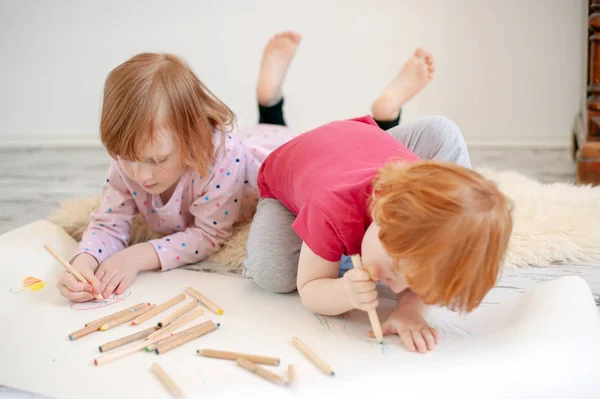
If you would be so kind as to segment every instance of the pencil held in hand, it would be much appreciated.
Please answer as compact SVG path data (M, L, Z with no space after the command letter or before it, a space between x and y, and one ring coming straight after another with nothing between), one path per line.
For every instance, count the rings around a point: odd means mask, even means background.
M63 258L53 247L48 244L44 245L44 249L52 255L66 270L76 277L79 282L86 284L90 284L77 270L72 267L70 263ZM105 299L99 294L94 295L98 300L102 301Z
M377 340L381 343L383 343L383 334L382 329L377 313L375 309L368 311L368 315L372 328L374 334ZM362 268L362 263L359 255L354 255L351 257L354 268L358 269Z

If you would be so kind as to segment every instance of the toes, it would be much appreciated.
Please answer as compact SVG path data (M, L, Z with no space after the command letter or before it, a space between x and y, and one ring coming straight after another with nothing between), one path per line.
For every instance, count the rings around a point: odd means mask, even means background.
M418 47L417 47L414 53L414 55L420 58L424 57L425 53L425 49L421 46L420 46Z

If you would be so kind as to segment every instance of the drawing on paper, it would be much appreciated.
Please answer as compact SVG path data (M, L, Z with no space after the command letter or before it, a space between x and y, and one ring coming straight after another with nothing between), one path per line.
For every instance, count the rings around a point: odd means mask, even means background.
M31 276L27 276L22 281L20 286L11 288L9 291L14 294L22 292L26 290L31 291L39 291L45 287L46 283L39 279Z
M114 304L120 302L124 300L132 294L128 291L118 295L114 294L108 298L103 301L95 300L87 302L77 303L73 303L69 306L72 310L81 311L90 310L100 308Z

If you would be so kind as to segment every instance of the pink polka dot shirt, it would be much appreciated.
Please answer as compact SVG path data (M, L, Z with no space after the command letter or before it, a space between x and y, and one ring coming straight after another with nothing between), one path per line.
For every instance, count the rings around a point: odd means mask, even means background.
M113 160L104 184L101 205L91 213L91 221L81 240L77 253L89 253L101 263L128 245L132 219L140 212L153 231L165 234L163 238L149 241L156 251L160 260L162 269L166 270L203 260L219 249L222 243L232 235L233 223L250 219L254 214L259 196L256 180L260 164L272 150L292 138L294 134L283 126L259 125L241 132L228 134L225 139L224 151L220 151L213 167L205 177L190 169L182 175L170 199L164 203L160 195L149 194L142 187L123 173L118 163ZM217 149L220 135L215 135Z

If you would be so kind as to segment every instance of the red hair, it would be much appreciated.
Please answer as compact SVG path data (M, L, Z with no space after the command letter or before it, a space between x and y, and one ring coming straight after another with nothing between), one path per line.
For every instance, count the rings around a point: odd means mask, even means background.
M135 56L118 66L108 74L105 84L100 129L101 139L111 157L121 157L125 159L140 161L139 150L143 144L154 141L153 131L156 126L156 116L161 106L166 112L166 120L182 155L182 161L204 175L215 161L215 151L213 143L213 131L220 131L222 135L234 124L234 113L204 86L188 65L181 59L174 55L161 53L143 53Z
M371 209L374 221L380 228L379 238L384 248L393 259L399 272L403 274L410 287L425 303L436 304L468 312L474 309L496 282L512 229L511 203L499 190L496 184L474 171L453 164L428 161L421 161L412 163L389 163L380 170L374 184L371 202Z

